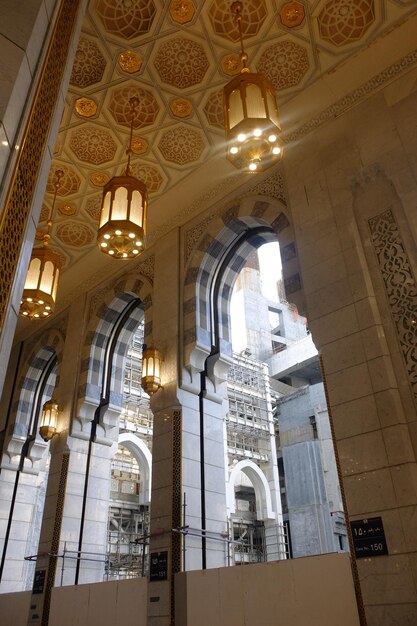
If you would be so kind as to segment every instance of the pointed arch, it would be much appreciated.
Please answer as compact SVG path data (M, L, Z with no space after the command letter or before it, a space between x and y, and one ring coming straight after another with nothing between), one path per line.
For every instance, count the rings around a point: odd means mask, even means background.
M17 394L12 406L12 420L4 448L4 454L2 462L2 467L16 468L18 464L18 459L27 438L33 431L34 439L30 446L28 457L33 464L41 459L48 445L41 438L36 431L35 426L37 416L34 411L39 412L44 401L52 396L55 388L58 384L59 369L63 354L64 338L61 332L55 329L50 329L40 335L32 345L30 351L21 368L22 374L18 387ZM37 472L36 465L30 471Z
M140 504L149 504L151 496L152 457L151 453L144 441L134 434L130 433L123 433L119 435L118 443L128 449L137 461L143 478L143 488L140 492L139 501Z
M258 520L276 519L276 515L273 511L271 494L269 485L265 475L259 467L252 460L242 460L236 464L230 472L229 479L226 489L227 505L231 514L236 513L234 487L239 473L242 472L248 477L254 488L255 492L257 515Z
M290 221L287 207L279 200L258 196L233 203L208 223L205 233L200 239L190 257L186 268L184 284L183 325L183 363L190 372L202 370L204 361L212 351L214 346L217 353L227 359L231 358L231 348L229 318L230 297L236 277L253 251L265 243L278 240L283 244L291 244L294 250L293 231ZM293 280L297 285L297 291L302 290L298 272L298 281ZM291 273L296 269L296 258L291 265ZM284 280L286 270L283 263Z
M85 340L78 394L78 406L76 422L72 426L72 434L81 438L89 438L88 424L93 420L96 409L105 401L106 411L100 418L100 424L102 428L102 442L111 445L113 434L107 442L110 432L117 426L123 398L123 375L126 356L132 337L138 326L145 316L145 341L151 341L152 325L152 284L148 279L136 272L132 272L125 275L114 284L93 294L90 299L90 310L91 314Z

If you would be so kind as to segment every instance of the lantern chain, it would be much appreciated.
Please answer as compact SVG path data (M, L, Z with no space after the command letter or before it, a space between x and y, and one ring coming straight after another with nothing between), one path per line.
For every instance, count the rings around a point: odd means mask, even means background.
M234 16L235 23L236 23L238 28L240 41L241 51L240 58L242 65L241 73L250 72L249 67L247 67L248 55L244 50L242 28L241 24L242 18L243 3L239 1L234 1L231 6L231 10Z
M55 171L54 194L53 201L51 209L47 223L47 231L44 236L43 241L43 245L46 246L48 245L50 237L50 231L53 223L52 220L55 207L57 193L61 185L61 179L64 175L64 171L59 169Z
M128 160L126 168L126 175L131 176L132 174L130 162L131 162L131 158L133 154L132 146L133 134L134 121L136 117L137 109L139 104L139 100L136 96L129 99L130 111L130 116L131 120L130 131L129 144L126 153L128 157Z

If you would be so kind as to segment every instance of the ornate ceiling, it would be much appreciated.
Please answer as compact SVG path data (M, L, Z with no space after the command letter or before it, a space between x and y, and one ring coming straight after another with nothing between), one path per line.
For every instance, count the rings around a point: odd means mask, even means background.
M102 187L111 177L122 172L126 162L125 153L129 135L129 97L138 96L140 103L133 136L133 172L149 186L149 233L158 224L162 224L176 208L173 188L185 179L195 187L203 182L204 163L215 158L218 170L232 171L224 156L222 87L240 68L238 34L230 13L231 0L91 0L84 22L71 77L39 228L45 230L48 211L52 203L54 172L60 167L64 175L57 199L52 245L61 255L65 270L88 254L103 256L96 247L96 235ZM280 106L291 103L322 77L333 73L344 67L348 59L367 49L417 10L415 0L303 0L298 1L244 0L242 27L251 69L263 72L277 88Z

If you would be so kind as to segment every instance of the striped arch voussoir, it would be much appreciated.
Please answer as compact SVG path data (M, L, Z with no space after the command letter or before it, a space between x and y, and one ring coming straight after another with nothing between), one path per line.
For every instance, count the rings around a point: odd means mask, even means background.
M59 383L60 365L62 360L64 344L64 338L61 332L55 329L50 329L41 334L31 346L21 368L21 375L18 387L18 395L14 400L13 409L13 413L15 420L15 426L20 424L25 425L30 414L33 402L34 394L41 375L52 355L55 354L57 358L57 376L55 386L58 387Z
M221 279L219 310L220 337L229 342L229 324L228 319L230 295L236 276L244 265L250 253L268 241L278 240L285 243L293 240L292 229L287 208L281 201L263 196L252 196L230 204L209 221L206 220L204 232L196 243L185 269L183 310L183 350L184 366L189 367L192 360L192 355L195 348L210 353L212 330L210 326L210 294L214 277L220 261L238 240L242 242ZM265 228L265 234L255 235L260 226Z
M102 374L105 349L114 325L125 308L133 300L139 300L139 308L145 316L145 340L150 343L152 332L152 286L148 278L141 275L137 271L125 274L115 283L92 294L90 298L90 316L88 327L86 331L78 395L80 402L85 399L98 404L100 400ZM131 322L137 326L139 322L133 317ZM123 351L124 347L119 345L118 350Z

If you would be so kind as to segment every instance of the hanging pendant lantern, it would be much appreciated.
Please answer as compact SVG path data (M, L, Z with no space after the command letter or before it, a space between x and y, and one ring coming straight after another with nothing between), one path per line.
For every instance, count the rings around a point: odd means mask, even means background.
M32 254L21 300L20 315L33 319L42 319L47 317L54 311L59 278L60 272L61 260L58 254L48 248L50 237L50 230L52 226L52 218L57 194L63 174L63 170L57 170L55 174L56 176L54 197L51 212L48 221L48 230L44 235L42 248L34 248Z
M162 354L154 347L147 348L144 344L142 355L142 368L141 385L143 389L148 395L152 395L158 391L162 387L161 382L161 370Z
M241 47L241 60L242 66L241 73L230 81L224 88L224 106L225 128L227 147L227 157L238 169L242 169L252 172L264 171L276 163L281 159L284 144L280 137L281 129L279 123L278 109L274 86L260 73L251 73L246 64L248 57L244 50L241 24L242 2L233 2L231 6L239 31Z
M129 100L131 111L131 123L129 147L127 151L128 161L125 174L114 177L104 186L101 212L97 239L101 251L115 258L122 259L132 259L143 251L146 228L147 200L147 189L144 183L131 175L130 159L133 152L131 147L132 143L133 125L139 100L134 97Z
M58 404L55 399L52 398L44 403L42 411L40 428L39 429L39 433L44 441L50 441L57 432L57 424L58 420L59 408Z

